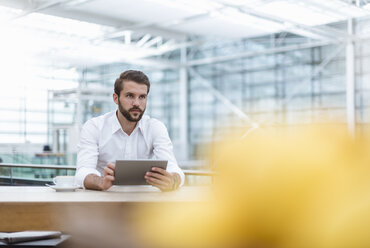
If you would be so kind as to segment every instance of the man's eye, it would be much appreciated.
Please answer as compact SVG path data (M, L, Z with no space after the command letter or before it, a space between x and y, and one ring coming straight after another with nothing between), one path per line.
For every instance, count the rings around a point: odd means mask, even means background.
M132 98L134 96L130 95L127 95L128 98Z
M141 96L138 98L143 99L147 98L145 97L147 96Z

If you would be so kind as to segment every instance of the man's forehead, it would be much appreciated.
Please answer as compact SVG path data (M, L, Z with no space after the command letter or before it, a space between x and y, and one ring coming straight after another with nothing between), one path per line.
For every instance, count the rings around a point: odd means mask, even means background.
M131 81L124 81L122 87L123 85L122 91L127 92L139 92L143 91L146 95L148 88L149 87L145 84L135 83L137 82Z

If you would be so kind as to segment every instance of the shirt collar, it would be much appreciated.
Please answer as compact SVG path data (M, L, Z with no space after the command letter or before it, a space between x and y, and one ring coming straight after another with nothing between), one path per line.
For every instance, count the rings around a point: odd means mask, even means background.
M110 119L112 126L112 134L119 130L120 128L121 130L121 126L118 119L117 115L117 111L114 111L112 116L111 117L111 121Z
M112 124L112 134L116 132L122 128L117 116L117 111L114 111L112 117L111 115L111 120L110 120ZM144 115L143 115L141 119L138 123L136 127L143 133L144 133L145 126L144 123L148 118L148 116Z

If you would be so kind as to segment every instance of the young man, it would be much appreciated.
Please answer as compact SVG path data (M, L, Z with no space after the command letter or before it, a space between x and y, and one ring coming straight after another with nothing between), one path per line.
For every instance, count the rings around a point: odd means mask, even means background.
M184 183L184 174L178 166L172 150L172 144L166 128L163 123L144 114L146 108L147 98L150 87L150 83L148 77L141 71L128 70L124 72L116 79L114 87L113 99L119 109L92 119L86 122L82 129L78 146L76 179L76 183L88 189L103 190L107 190L113 185L114 179L115 161L125 159L145 159L152 158L164 160L168 160L167 170L155 167L152 169L157 173L149 172L145 175L146 182L164 191L168 191L176 189Z

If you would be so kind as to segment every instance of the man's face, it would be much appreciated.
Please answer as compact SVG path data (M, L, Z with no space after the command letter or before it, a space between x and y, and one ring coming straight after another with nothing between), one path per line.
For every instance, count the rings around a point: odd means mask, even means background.
M147 96L147 86L144 84L139 84L135 82L131 81L123 81L123 88L118 98L115 94L114 100L118 106L120 112L128 121L133 122L138 122L142 117L144 113L146 108Z

